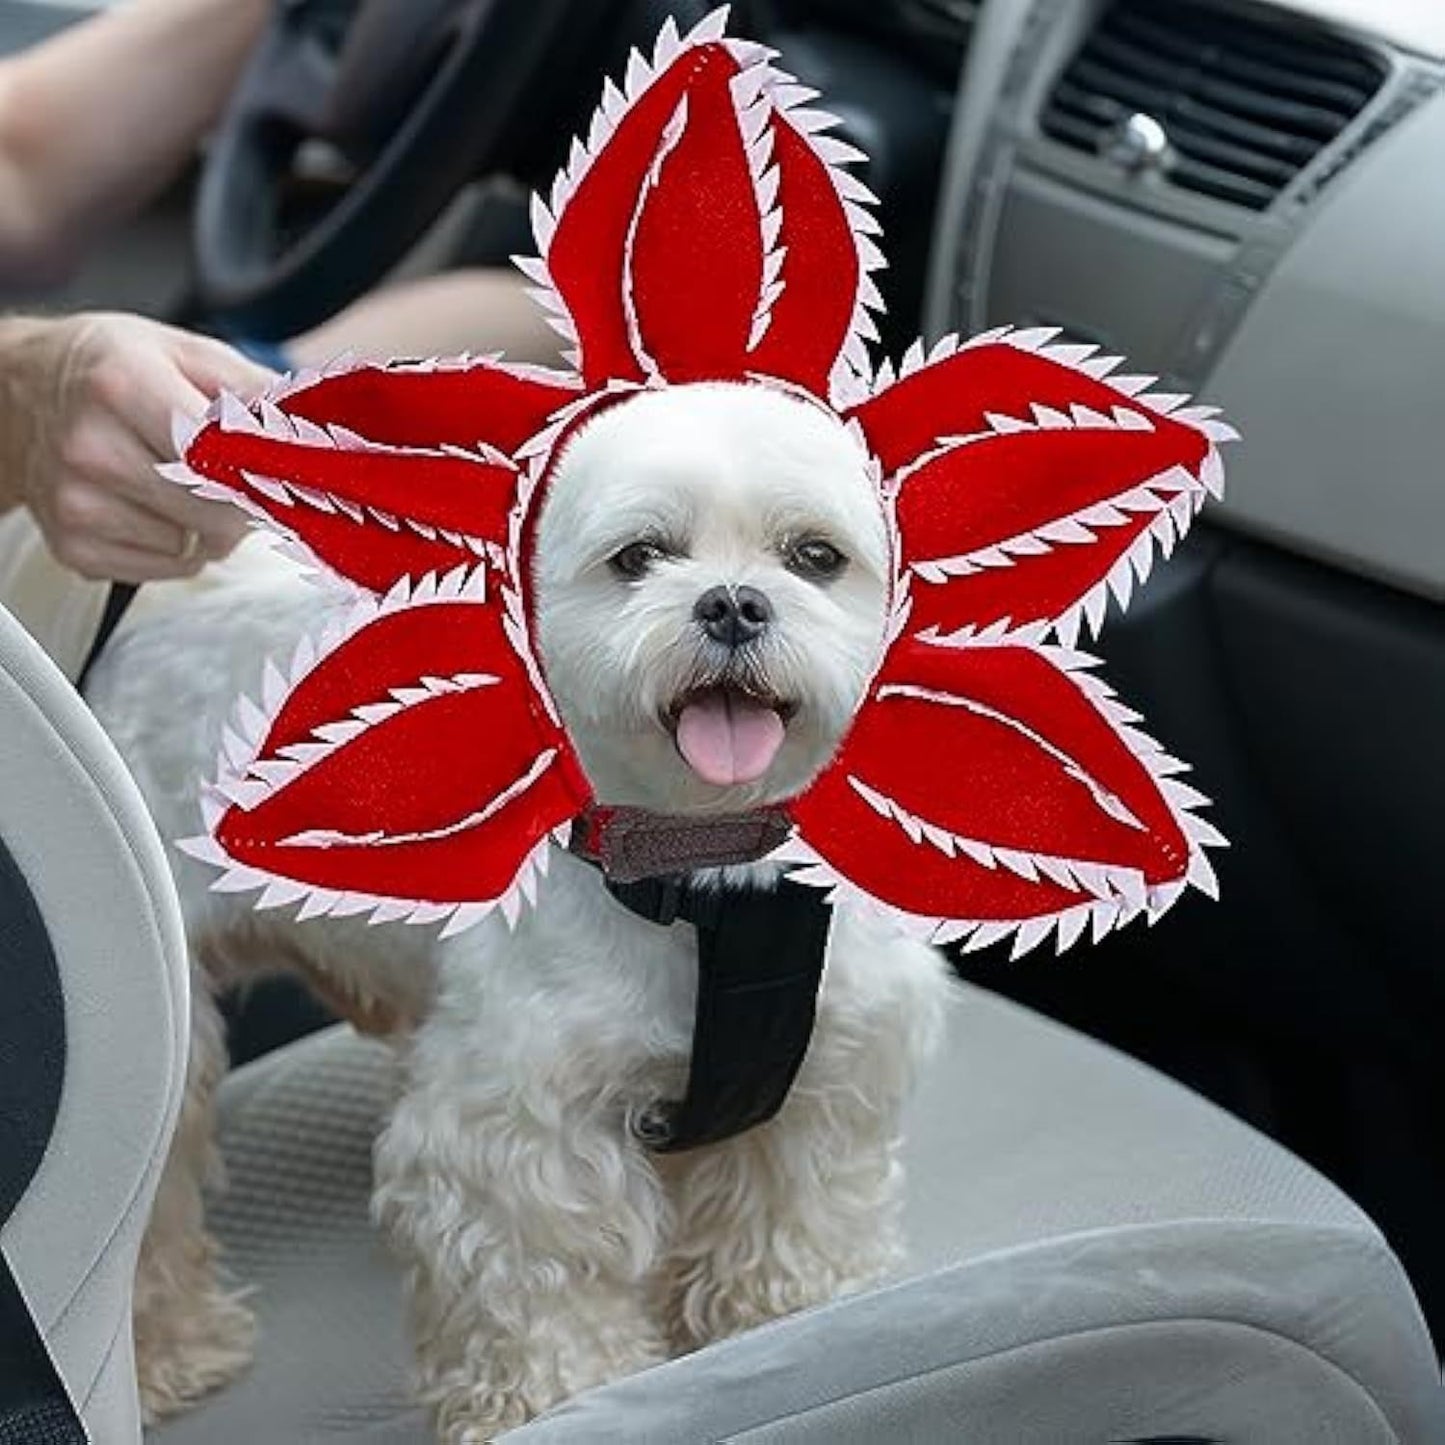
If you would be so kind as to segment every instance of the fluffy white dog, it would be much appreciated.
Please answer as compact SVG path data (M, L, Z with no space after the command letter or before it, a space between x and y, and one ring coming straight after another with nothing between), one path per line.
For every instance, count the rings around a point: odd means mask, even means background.
M532 910L512 930L497 916L445 942L421 927L295 921L209 889L209 871L176 857L196 968L194 1039L186 1107L143 1254L135 1324L146 1408L157 1417L230 1377L248 1357L250 1318L220 1286L200 1196L212 1159L210 1101L225 1061L213 990L258 969L297 968L353 1014L400 1027L407 1083L376 1149L376 1211L406 1263L422 1398L434 1407L443 1441L482 1441L597 1383L876 1280L899 1260L899 1116L910 1081L937 1033L948 984L938 956L868 916L840 910L834 921L812 1044L789 1099L773 1121L720 1144L670 1155L648 1151L633 1125L642 1114L684 1092L696 990L695 930L643 921L611 898L595 868L559 852ZM867 685L886 627L890 540L862 449L830 413L776 389L720 384L649 391L604 410L577 432L556 467L539 521L534 584L543 670L600 799L671 813L734 812L795 794L832 756ZM172 605L157 595L108 649L89 685L89 699L137 775L165 835L195 833L197 800L235 690L322 620L327 596L279 565L248 581L222 569L209 592ZM776 871L762 864L717 878L719 887L767 885Z

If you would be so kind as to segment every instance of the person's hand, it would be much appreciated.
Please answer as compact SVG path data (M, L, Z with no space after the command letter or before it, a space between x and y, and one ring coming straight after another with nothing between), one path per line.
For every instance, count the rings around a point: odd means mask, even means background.
M197 415L222 388L250 397L267 383L271 376L225 344L135 316L90 312L65 318L7 321L0 334L0 489L30 507L55 557L85 577L134 583L193 575L209 560L227 555L247 530L243 513L225 503L201 499L156 474L155 465L175 456L170 427L174 413Z

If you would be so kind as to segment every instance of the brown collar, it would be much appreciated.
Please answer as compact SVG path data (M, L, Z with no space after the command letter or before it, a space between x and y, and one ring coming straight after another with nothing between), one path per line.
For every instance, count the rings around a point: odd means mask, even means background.
M574 822L569 848L573 853L600 866L609 880L623 884L657 876L687 874L708 869L759 861L785 841L793 825L780 809L764 808L745 813L691 817L656 813L639 808L593 806Z

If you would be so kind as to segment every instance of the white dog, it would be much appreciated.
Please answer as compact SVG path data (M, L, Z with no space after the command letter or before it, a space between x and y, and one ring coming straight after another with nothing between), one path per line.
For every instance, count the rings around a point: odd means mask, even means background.
M611 898L593 867L559 852L533 909L512 930L497 916L445 942L423 927L295 921L209 889L208 870L176 858L198 977L188 1100L143 1255L135 1322L145 1404L152 1417L177 1408L236 1372L248 1355L250 1319L219 1285L199 1193L211 1162L210 1099L224 1063L213 989L253 971L295 966L354 1013L402 1025L408 1082L376 1149L376 1211L406 1263L422 1392L446 1442L483 1441L579 1390L875 1280L899 1260L899 1114L910 1080L937 1033L948 984L938 955L863 914L836 914L811 1047L789 1099L773 1121L720 1144L676 1154L650 1153L631 1126L641 1113L684 1092L696 986L694 930L640 920ZM576 433L554 471L539 524L534 582L538 636L546 677L600 800L672 813L734 812L797 793L837 749L880 654L889 601L890 539L862 448L830 413L774 388L718 383L649 391L605 409ZM323 620L327 596L277 564L261 579L218 581L183 607L154 601L108 649L89 685L90 702L125 754L168 837L196 832L198 784L209 774L234 691Z

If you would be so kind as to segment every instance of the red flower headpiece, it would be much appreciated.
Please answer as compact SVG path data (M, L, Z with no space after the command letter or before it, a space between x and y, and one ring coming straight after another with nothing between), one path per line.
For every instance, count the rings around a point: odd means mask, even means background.
M1193 809L1204 801L1072 648L1083 622L1098 630L1111 591L1122 606L1160 548L1166 555L1223 478L1216 446L1232 429L1083 346L1051 345L1049 330L997 331L910 352L870 376L866 348L880 300L869 273L883 265L867 190L845 167L860 158L763 47L724 37L721 11L681 39L669 22L649 62L634 53L622 90L608 82L590 132L533 216L540 259L519 262L574 350L570 374L483 358L339 366L286 379L251 407L225 396L183 442L179 481L238 502L354 591L351 615L299 650L285 673L268 664L262 704L242 700L206 810L209 834L188 847L227 870L218 888L265 887L260 906L301 901L301 916L355 913L464 927L498 906L513 920L557 838L597 802L547 690L529 628L530 529L559 439L595 408L638 389L722 379L780 387L830 406L870 449L894 540L895 622L867 696L837 757L810 787L784 805L794 831L778 853L802 879L877 905L937 937L981 946L1016 932L1019 952L1057 931L1059 946L1168 907L1188 884L1215 888L1203 847L1223 840Z

